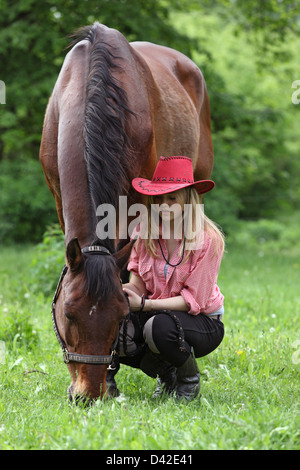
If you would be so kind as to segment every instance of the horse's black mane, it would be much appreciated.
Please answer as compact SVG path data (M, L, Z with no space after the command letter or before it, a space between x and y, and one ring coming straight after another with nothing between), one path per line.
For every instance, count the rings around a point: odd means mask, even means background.
M119 296L119 286L114 281L114 277L116 274L116 264L113 256L105 255L86 254L84 257L85 289L90 299L95 303L100 299L101 301L105 302L109 299L110 295Z
M135 115L128 107L127 94L113 73L119 69L122 58L114 54L113 47L101 39L101 26L98 22L93 25L82 28L73 36L76 38L72 45L84 39L88 40L91 44L90 53L90 63L86 96L85 122L84 124L85 156L90 193L95 211L100 204L108 203L117 208L119 195L126 194L130 185L129 176L132 164L132 152L125 125L128 113Z
M90 62L86 98L85 121L84 125L85 157L90 195L91 193L92 210L96 211L97 207L102 203L111 204L117 209L119 201L119 195L126 194L130 185L129 177L131 162L131 150L125 126L128 113L135 115L129 108L127 102L127 94L114 74L120 67L121 58L117 56L112 47L101 38L101 25L96 24L82 28L72 36L76 39L71 45L75 44L84 39L90 41ZM116 289L112 280L113 271L117 270L112 256L103 256L85 255L86 290L93 299L105 298ZM108 238L104 240L97 240L94 244L106 246L110 251L114 252L114 241Z

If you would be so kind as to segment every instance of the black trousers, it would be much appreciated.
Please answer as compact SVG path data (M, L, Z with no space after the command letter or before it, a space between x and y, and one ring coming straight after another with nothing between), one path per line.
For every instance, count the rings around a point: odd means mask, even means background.
M189 356L192 348L196 357L202 357L210 353L217 348L222 341L224 336L224 327L223 322L217 319L213 319L203 314L191 315L183 311L170 311L164 310L155 312L131 312L127 318L123 321L123 327L120 331L120 362L137 368L146 345L153 353L159 354L162 359L176 367L181 366Z

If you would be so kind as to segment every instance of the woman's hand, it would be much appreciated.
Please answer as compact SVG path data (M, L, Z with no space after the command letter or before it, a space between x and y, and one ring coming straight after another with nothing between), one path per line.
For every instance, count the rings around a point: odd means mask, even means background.
M143 311L169 310L186 311L190 310L184 299L181 295L173 297L164 299L146 299L144 303ZM143 304L141 296L129 288L123 287L123 290L126 294L127 292L130 308L133 311L137 311L141 310L142 304Z
M129 288L123 287L123 291L128 295L128 299L131 311L139 311L141 308L141 296Z

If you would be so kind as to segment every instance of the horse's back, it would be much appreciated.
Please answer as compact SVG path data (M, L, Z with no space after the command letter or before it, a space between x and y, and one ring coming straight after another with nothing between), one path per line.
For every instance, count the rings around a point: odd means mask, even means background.
M155 118L155 136L157 153L164 156L177 155L185 155L192 158L196 177L203 178L210 178L213 164L213 149L210 125L210 106L205 81L202 73L195 63L182 53L170 48L146 42L132 42L131 45L136 52L142 56L150 70L156 86L151 95L154 102Z
M197 107L201 105L201 89L204 82L203 76L200 70L193 61L182 53L168 47L155 44L148 42L131 42L131 46L142 55L150 68L152 74L161 86L168 85L165 78L161 74L170 74L176 78L185 89L194 103Z
M181 53L170 48L146 42L138 42L128 43L124 36L119 32L101 25L97 25L98 36L104 38L103 47L113 47L115 56L121 58L120 66L113 72L120 74L116 77L123 85L128 97L128 105L134 114L127 117L127 131L135 151L135 158L131 165L134 169L131 176L137 176L142 173L145 177L151 177L159 156L184 155L192 158L196 178L210 178L213 162L213 151L210 128L210 107L205 83L202 73L192 60ZM40 157L48 184L56 199L59 211L61 212L60 190L64 185L64 179L68 180L70 168L82 166L77 173L81 175L85 173L83 128L85 120L85 104L90 63L91 45L86 39L77 43L67 55L50 99L45 118ZM60 158L64 158L64 165L59 165ZM79 182L74 182L75 186L79 188Z

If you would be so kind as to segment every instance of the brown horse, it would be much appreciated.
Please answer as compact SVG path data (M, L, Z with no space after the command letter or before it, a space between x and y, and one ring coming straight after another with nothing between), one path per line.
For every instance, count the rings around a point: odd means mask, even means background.
M121 321L128 312L128 305L120 283L120 270L129 255L116 239L97 240L95 232L98 221L95 209L102 203L108 203L118 208L119 195L128 195L128 206L133 202L141 202L131 188L131 179L138 176L151 178L159 156L185 155L192 158L196 179L210 179L213 163L213 152L210 127L210 106L204 78L197 66L183 54L169 48L144 42L129 43L120 32L96 23L90 27L83 28L66 57L47 107L40 150L40 158L47 183L55 199L59 222L65 235L66 257L66 269L56 294L53 308L56 333L64 351L72 382L68 390L71 398L79 397L102 398L106 390L106 373L109 355Z

